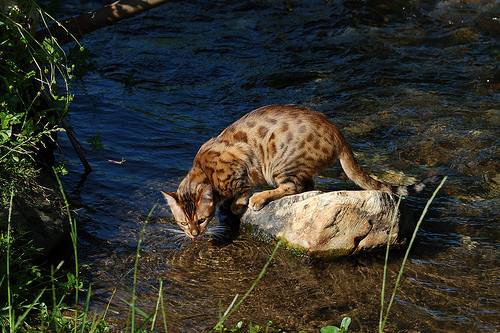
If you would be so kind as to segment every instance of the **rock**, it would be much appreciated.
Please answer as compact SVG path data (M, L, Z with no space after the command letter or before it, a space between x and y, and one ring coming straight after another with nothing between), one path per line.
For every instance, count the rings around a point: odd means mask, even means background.
M391 245L400 245L404 243L408 232L412 230L412 216L401 217L400 209L396 210L397 198L385 192L370 190L363 191L337 191L324 193L319 191L312 191L290 196L271 202L259 211L247 210L241 219L242 224L254 227L266 234L285 241L288 246L312 256L329 257L336 257L348 255L385 246L389 240ZM391 223L395 223L390 236Z
M23 240L32 242L35 248L37 248L39 256L46 256L59 246L70 241L69 233L70 229L69 222L64 210L64 203L60 195L58 186L54 177L48 172L42 171L36 180L37 184L29 196L14 197L11 221L13 232L17 237L22 236ZM6 223L8 214L7 208L3 209L0 208L0 219Z

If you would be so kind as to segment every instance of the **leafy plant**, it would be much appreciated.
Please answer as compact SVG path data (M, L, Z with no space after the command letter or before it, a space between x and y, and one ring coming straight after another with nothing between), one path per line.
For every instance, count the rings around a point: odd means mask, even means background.
M334 326L326 326L321 328L320 332L323 333L347 333L348 331L349 326L351 322L351 318L349 317L344 317L341 323L340 327Z
M47 22L53 21L51 16L45 12L32 0L19 0L0 5L0 190L3 207L7 204L8 194L13 190L17 195L33 186L38 167L37 162L49 146L53 144L55 133L60 130L59 123L66 114L72 98L68 88L68 83L72 77L73 66L68 65L65 53L54 38L37 39L33 32L39 26L47 26Z
M284 333L286 332L278 328L273 327L273 321L268 321L265 326L257 324L251 322L246 325L242 320L230 327L223 326L219 330L223 332L244 333ZM302 333L302 331L298 332Z
M76 300L80 291L85 291L83 283L78 277L78 263L75 259L75 272L62 272L63 261L49 271L46 267L37 265L34 258L38 251L31 243L26 241L23 236L16 233L12 228L12 211L14 194L12 190L9 197L8 215L5 220L0 220L0 225L6 224L6 232L0 231L0 322L1 332L26 332L39 331L64 332L75 331L83 332L107 332L109 328L105 321L106 312L102 315L93 314L89 312L89 305L91 294L91 286L87 287L85 300L82 311L78 310L81 306ZM74 246L76 250L76 228L75 221L70 218L72 229ZM72 300L71 295L76 295Z

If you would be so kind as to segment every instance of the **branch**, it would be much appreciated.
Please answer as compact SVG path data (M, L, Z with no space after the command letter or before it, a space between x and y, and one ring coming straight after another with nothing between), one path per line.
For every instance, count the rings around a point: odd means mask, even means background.
M120 0L110 4L96 11L82 14L76 17L70 18L52 26L50 28L39 31L35 34L38 40L42 40L46 37L54 36L60 45L71 42L75 38L79 39L84 35L94 31L103 27L109 26L119 21L133 16L165 3L168 0Z
M86 174L91 173L92 169L90 165L85 156L84 151L79 142L74 131L66 119L62 119L62 126L65 130L68 137L73 147L84 167L85 172Z

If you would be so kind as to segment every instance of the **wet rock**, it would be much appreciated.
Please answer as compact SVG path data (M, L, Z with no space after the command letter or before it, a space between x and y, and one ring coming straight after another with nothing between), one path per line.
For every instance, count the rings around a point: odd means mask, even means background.
M64 204L59 192L57 183L53 176L48 172L42 172L37 178L37 185L30 194L30 196L14 197L11 221L12 229L16 236L28 241L32 242L42 256L50 253L57 247L63 243L69 241L69 223L67 217L64 212ZM6 223L8 214L7 208L4 210L0 209L0 219Z
M247 210L241 219L242 223L256 228L261 232L285 241L288 246L313 256L328 257L344 256L385 246L388 240L393 245L399 245L403 244L408 233L412 228L413 217L409 215L402 218L401 210L396 210L397 200L393 195L379 191L367 190L365 191L337 191L324 193L319 191L312 191L286 197L268 204L260 211ZM395 223L390 235L391 223Z

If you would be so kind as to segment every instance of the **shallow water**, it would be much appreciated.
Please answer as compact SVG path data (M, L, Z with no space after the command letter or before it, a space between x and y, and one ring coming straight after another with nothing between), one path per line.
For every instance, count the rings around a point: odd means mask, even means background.
M342 129L365 169L385 180L397 183L411 182L435 171L449 176L449 180L434 202L419 234L388 324L389 331L454 332L494 332L500 330L498 246L500 172L498 158L500 83L500 6L493 1L387 1L247 2L231 4L222 1L190 2L172 1L141 16L95 32L83 39L95 67L74 83L75 100L71 107L71 121L94 169L86 178L81 178L83 169L65 137L61 134L59 160L66 162L71 173L64 180L72 198L82 206L75 211L80 225L80 254L85 276L95 292L93 308L103 308L116 287L109 318L119 327L125 325L132 281L131 273L139 231L145 225L145 238L139 268L138 296L144 309L154 310L160 278L164 280L164 297L171 332L202 332L211 327L236 294L245 293L274 247L245 232L230 245L220 247L201 242L180 241L159 190L174 190L189 167L199 146L246 112L263 105L278 103L302 104L323 112ZM260 284L229 322L241 320L264 324L271 319L275 326L291 332L300 330L317 331L323 325L338 324L343 316L353 317L352 332L375 332L378 323L379 293L383 270L383 255L378 253L319 263L281 249ZM318 188L328 190L354 188L336 165L318 177ZM102 6L101 2L66 1L60 11L68 15ZM393 282L402 256L394 252L388 269ZM146 215L154 204L160 204L146 226Z

